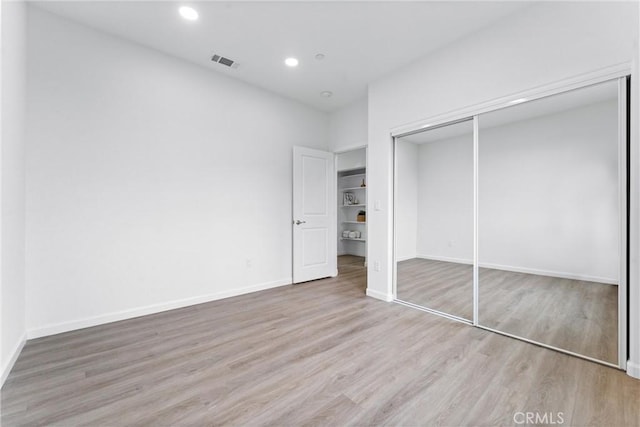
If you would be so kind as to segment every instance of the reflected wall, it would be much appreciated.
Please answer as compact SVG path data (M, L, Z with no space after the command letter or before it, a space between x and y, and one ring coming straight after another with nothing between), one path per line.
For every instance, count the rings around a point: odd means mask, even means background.
M478 176L478 200L479 324L497 330L612 363L617 361L617 312L620 257L618 179L618 91L615 81L479 115Z
M473 120L467 120L396 139L396 209L397 299L470 321L473 320Z

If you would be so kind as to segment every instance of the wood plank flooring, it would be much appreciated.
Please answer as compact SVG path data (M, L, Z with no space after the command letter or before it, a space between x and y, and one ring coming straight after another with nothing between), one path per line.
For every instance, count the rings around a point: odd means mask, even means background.
M640 425L640 382L612 369L395 304L365 297L365 269L344 261L337 278L284 287L30 341L26 345L2 391L2 425L122 426L127 425L331 425L513 425L515 412L562 413L566 425Z
M416 258L398 262L397 269L397 299L450 314L469 320L473 320L473 267L469 265Z
M612 363L617 365L618 303L617 286L599 283L490 269L479 268L479 323L484 326ZM398 299L451 314L471 320L473 315L473 282L471 265L415 258L398 263Z

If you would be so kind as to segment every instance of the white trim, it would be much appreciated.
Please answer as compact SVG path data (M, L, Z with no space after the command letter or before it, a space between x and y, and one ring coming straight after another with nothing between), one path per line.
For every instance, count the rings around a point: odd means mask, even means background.
M417 254L417 258L430 260L447 262L456 263L460 264L473 265L473 259L467 259L451 257L440 256L436 256L425 254Z
M610 278L594 276L583 275L571 273L536 269L532 268L527 268L504 265L485 263L480 263L478 267L514 272L546 276L568 279L585 281L596 282L606 284L617 285L618 281L614 279Z
M626 369L627 357L627 276L628 269L627 264L627 187L627 179L628 175L627 166L627 106L628 102L627 97L626 77L622 77L618 79L618 195L619 217L618 223L619 233L618 237L619 241L619 248L618 257L619 261L618 314L618 364L621 369ZM622 307L626 309L619 309Z
M630 62L625 62L559 81L501 97L495 99L448 112L395 127L391 129L391 136L396 137L419 130L423 130L450 122L467 118L488 112L512 106L514 101L523 98L530 101L564 92L630 75L632 70Z
M52 324L28 330L27 335L28 339L32 339L71 331L104 324L138 317L170 310L227 298L292 284L292 278L286 278L280 280L258 284L242 288L234 289L196 297L188 298L157 304L125 310L102 315L94 316L76 320Z
M399 257L396 258L396 262L400 262L409 260L417 258L422 258L421 256L417 255L413 256L409 256Z
M393 295L380 292L367 287L366 291L366 295L370 297L374 298L387 302L391 302L394 300Z
M472 273L473 295L473 309L472 320L474 325L479 325L479 257L479 224L478 224L479 210L478 198L479 188L479 119L477 114L473 116L473 246Z
M5 381L9 375L25 344L27 340L27 334L23 333L19 340L19 341L11 353L11 356L6 364L2 368L0 380L0 388L3 386Z
M638 364L634 363L629 360L630 361L627 361L626 371L627 375L628 375L634 378L640 379L640 364Z
M398 142L397 138L392 136L391 138L392 144L392 180L390 188L392 189L391 200L391 206L390 210L391 214L391 240L392 244L391 287L391 300L397 299L398 292L397 289L397 267L398 263L397 254L398 251L397 246L397 231L396 216L398 184L398 171L397 158Z
M614 279L595 276L582 275L571 273L537 269L533 268L511 266L498 264L484 263L478 263L479 267L505 271L522 273L576 280L595 282L614 285L618 285L618 281ZM422 254L418 254L417 258L430 260L456 263L460 264L473 265L473 260L448 257L436 256Z

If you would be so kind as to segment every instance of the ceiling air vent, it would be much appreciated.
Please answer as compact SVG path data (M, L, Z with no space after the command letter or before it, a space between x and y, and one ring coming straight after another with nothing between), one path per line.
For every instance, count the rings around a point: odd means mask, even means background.
M212 61L231 68L236 69L240 66L239 65L238 63L232 60L227 58L220 55L215 54L211 57L211 61Z

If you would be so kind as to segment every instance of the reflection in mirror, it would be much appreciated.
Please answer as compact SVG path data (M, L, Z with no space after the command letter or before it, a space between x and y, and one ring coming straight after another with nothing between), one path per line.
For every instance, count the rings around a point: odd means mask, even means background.
M497 330L611 363L617 364L618 289L621 254L619 236L620 217L618 165L618 103L617 81L612 81L479 115L478 195L479 324Z
M472 321L473 315L473 121L467 120L414 134L396 139L395 225L396 229L396 299Z

